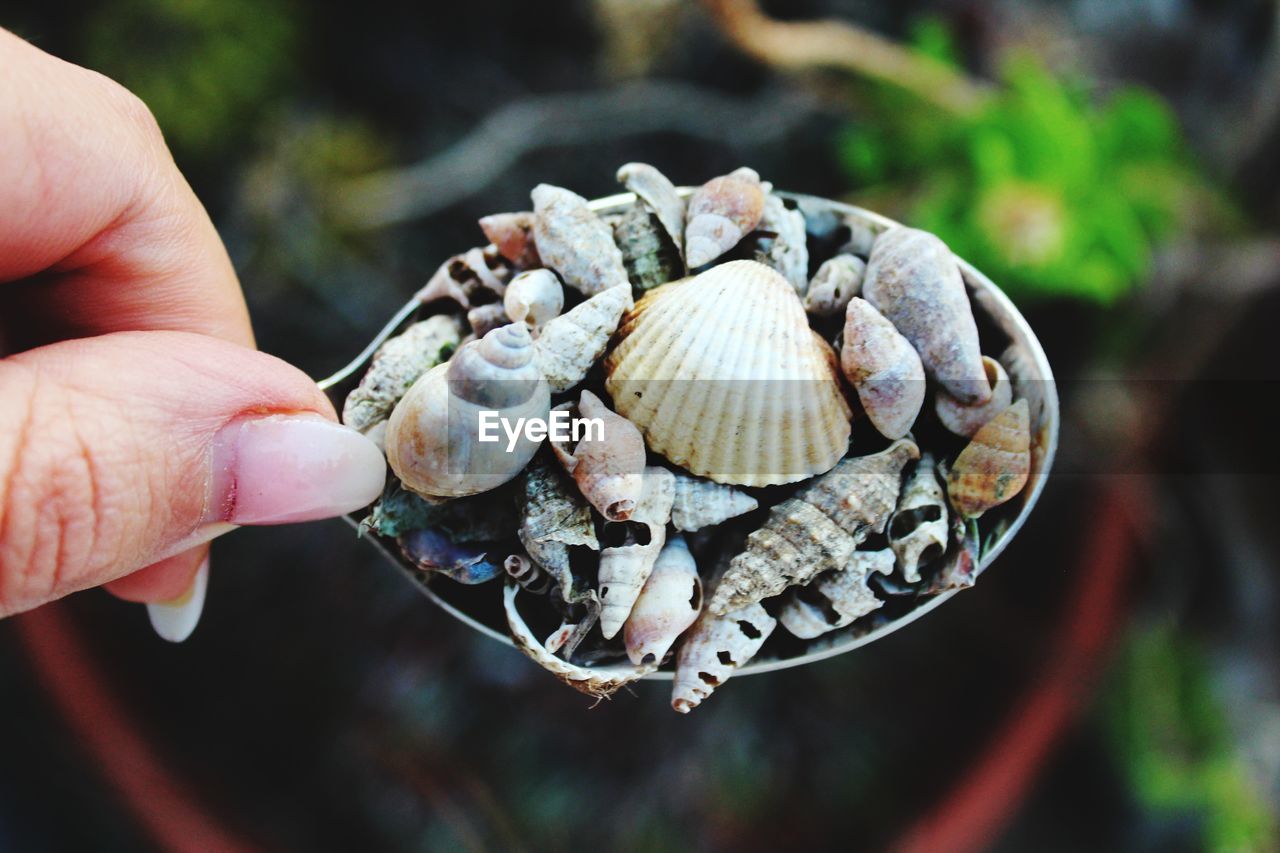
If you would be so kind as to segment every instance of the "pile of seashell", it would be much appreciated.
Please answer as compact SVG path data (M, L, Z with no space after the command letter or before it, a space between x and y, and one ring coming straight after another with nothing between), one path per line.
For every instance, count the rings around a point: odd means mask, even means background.
M983 515L1018 495L1031 475L1043 400L1016 345L995 359L982 353L978 326L958 264L941 239L916 229L823 229L747 167L683 192L650 165L631 163L617 175L636 200L603 216L570 190L542 184L532 191L533 211L487 216L479 222L489 244L449 259L416 297L432 314L384 343L346 402L342 419L382 444L394 478L361 527L394 547L431 583L440 575L469 589L473 608L497 607L497 591L483 585L503 578L502 613L517 648L573 687L599 698L662 667L674 667L673 708L687 714L773 639L776 647L875 628L877 619L927 597L972 585L984 540L1002 522ZM566 413L604 426L574 441L522 433L497 442L478 440L481 411L497 412L511 423Z

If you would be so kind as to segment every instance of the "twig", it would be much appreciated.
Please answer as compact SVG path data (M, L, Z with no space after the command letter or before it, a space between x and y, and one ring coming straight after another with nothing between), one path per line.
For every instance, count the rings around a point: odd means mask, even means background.
M579 145L644 133L669 132L722 143L735 147L766 144L784 135L815 107L812 97L791 90L756 99L733 99L687 84L671 82L640 82L605 91L541 96L521 100L498 109L454 145L413 165L364 176L345 185L334 201L335 213L345 225L358 229L372 229L424 217L485 190L527 152L548 146Z
M782 69L833 68L894 85L910 91L924 100L952 113L967 114L979 108L990 96L991 88L932 58L914 53L870 32L839 20L807 22L781 22L765 15L754 0L703 0L704 5L725 34L744 51L766 63Z

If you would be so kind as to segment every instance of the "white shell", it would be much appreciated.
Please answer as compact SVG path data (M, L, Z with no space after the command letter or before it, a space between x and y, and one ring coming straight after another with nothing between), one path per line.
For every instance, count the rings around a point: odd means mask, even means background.
M678 531L693 532L754 510L758 507L757 499L735 488L675 471L675 494L672 512L672 524Z
M606 356L606 386L618 411L642 429L650 448L693 473L719 482L756 486L793 482L827 471L846 453L850 432L850 411L842 395L831 350L811 331L798 295L781 275L756 261L732 261L691 278L657 288L641 299L619 328L620 343Z
M688 713L733 675L734 671L754 657L778 623L757 603L721 616L706 609L685 636L677 654L671 706L679 713Z
M661 551L651 573L633 607L624 627L624 638L628 656L634 665L661 663L676 640L697 618L702 606L702 585L695 562L683 537L677 535L669 539Z
M344 424L366 434L379 424L383 424L397 402L420 376L440 362L444 347L457 347L460 342L461 327L454 315L440 314L414 324L401 334L385 341L372 357L369 369L345 401L342 418Z
M972 438L982 426L1006 409L1013 402L1013 390L1009 375L999 361L984 355L982 360L991 389L991 398L987 403L968 406L960 402L946 392L945 388L939 387L935 400L935 410L941 423L952 433L967 438Z
M855 551L844 569L822 573L806 587L792 588L779 614L779 621L791 634L802 639L812 639L850 624L857 619L882 607L883 603L866 584L872 571L888 576L893 570L895 559L893 552L888 549L873 552Z
M948 513L945 493L937 475L933 456L924 452L910 476L905 480L898 505L886 529L888 540L902 570L905 582L915 583L920 580L919 567L944 553L947 547L949 530Z
M604 548L601 552L598 579L599 598L601 603L600 626L605 640L614 637L622 627L651 572L666 539L666 525L669 521L674 491L674 477L667 469L652 467L645 470L644 490L629 522L644 524L648 529L648 542Z
M547 322L535 343L535 350L538 367L554 394L567 390L580 382L605 350L624 313L633 306L630 285L618 285L583 302L568 312Z
M503 305L507 315L514 322L524 322L538 330L549 321L560 314L564 304L563 289L557 276L549 270L540 269L521 273L511 280L504 294Z

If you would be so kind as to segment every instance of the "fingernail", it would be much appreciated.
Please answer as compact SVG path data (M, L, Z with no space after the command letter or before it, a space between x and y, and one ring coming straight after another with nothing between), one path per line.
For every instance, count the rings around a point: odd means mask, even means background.
M227 522L239 525L264 525L290 523L333 517L359 509L377 500L383 489L386 470L383 455L373 442L356 431L315 415L276 415L242 419L224 427L215 440L213 451L213 497L208 522Z
M209 566L209 559L207 555L196 573L187 592L177 598L164 602L147 603L147 611L152 627L162 639L176 643L185 641L192 633L199 621L203 608L207 589Z

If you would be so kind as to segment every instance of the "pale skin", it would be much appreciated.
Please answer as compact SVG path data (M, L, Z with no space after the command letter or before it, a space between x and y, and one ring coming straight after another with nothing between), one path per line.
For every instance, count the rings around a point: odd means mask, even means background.
M218 430L240 418L305 413L331 422L337 419L330 403L305 373L257 350L237 275L205 210L177 169L153 118L142 102L108 78L57 59L0 28L0 571L0 617L25 610L75 591L101 585L127 601L158 602L183 597L208 551L207 540L231 528L210 504L210 446ZM334 506L308 516L334 515L355 508Z

